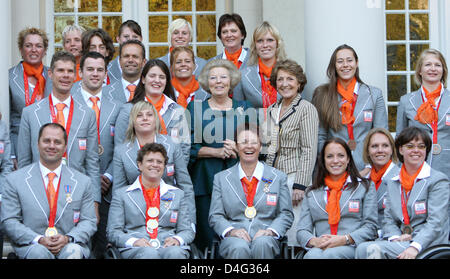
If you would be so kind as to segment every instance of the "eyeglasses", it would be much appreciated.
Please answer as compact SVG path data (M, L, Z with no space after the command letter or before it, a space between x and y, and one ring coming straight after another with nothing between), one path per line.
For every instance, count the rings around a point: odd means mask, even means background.
M406 144L402 146L408 150L412 150L416 148L420 150L424 150L428 147L424 144L420 144L416 145L412 144Z

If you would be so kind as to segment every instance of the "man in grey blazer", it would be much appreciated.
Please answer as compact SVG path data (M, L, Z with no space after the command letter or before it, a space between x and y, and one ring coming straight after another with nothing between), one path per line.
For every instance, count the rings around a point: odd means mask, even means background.
M137 40L142 42L142 35L141 28L137 22L133 20L127 20L120 25L117 37L116 36L116 40L121 46L125 42L129 40ZM108 64L108 73L110 77L112 83L116 81L120 81L122 77L122 71L121 66L119 62L120 55L113 60Z
M93 109L96 114L97 129L99 144L100 176L100 181L102 194L102 198L99 210L100 218L99 226L93 242L93 252L97 258L102 257L106 249L107 242L106 237L106 226L108 214L112 193L111 188L113 180L113 162L112 164L114 149L114 128L116 119L118 115L121 103L115 100L110 96L102 93L102 82L106 75L106 60L100 53L94 52L89 52L81 57L80 66L80 77L82 78L81 85L76 91L72 91L72 97L80 103Z
M67 146L67 134L61 125L54 123L47 123L40 129L37 143L40 155L39 161L18 170L10 174L6 178L1 214L1 219L6 234L11 240L14 249L19 258L28 259L73 259L88 258L90 254L88 244L89 240L96 230L96 219L91 190L91 180L86 176L62 163L62 158ZM52 198L50 187L55 188L56 195ZM54 204L51 208L49 204Z
M133 98L135 89L139 83L142 69L146 62L145 55L145 48L141 42L137 40L129 40L120 45L119 52L119 61L121 69L121 74L120 79L105 87L105 93L110 95L114 99L121 103L125 103L129 101Z
M85 174L91 178L93 187L91 189L96 206L101 202L101 191L99 169L98 140L96 118L95 113L91 109L72 98L70 92L75 75L75 59L73 55L67 52L63 51L55 54L52 59L49 75L53 83L53 91L48 97L24 109L22 116L19 133L18 143L18 159L19 167L21 168L39 160L39 151L36 145L39 128L46 123L62 121L67 130L68 136L67 152L63 158L63 163ZM58 113L56 108L60 103L65 105L62 114Z

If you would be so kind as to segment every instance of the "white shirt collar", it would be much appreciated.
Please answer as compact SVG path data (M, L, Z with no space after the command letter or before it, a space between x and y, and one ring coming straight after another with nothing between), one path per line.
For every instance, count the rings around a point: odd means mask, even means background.
M430 177L431 175L431 169L430 165L426 162L424 162L424 163L421 170L418 175L416 179L416 180L420 179L424 179ZM399 181L400 179L400 174L397 174L399 175L393 177L392 180L395 181ZM401 167L400 168L401 170Z
M53 95L53 91L52 94L50 96L52 99L53 106L54 106L59 103L64 103L66 106L66 108L70 108L71 98L70 94L68 98L67 98L62 102L57 98Z
M80 90L83 97L83 98L87 104L92 104L91 100L88 98L95 96L93 95L86 91L81 87ZM102 90L100 90L100 92L96 95L94 95L99 98L99 100L98 102L101 102L102 98Z
M254 177L259 181L261 181L263 174L264 169L264 165L260 162L258 161L254 171L252 177ZM245 173L242 168L240 163L238 164L239 174L239 180L240 180L244 177L246 177Z
M160 198L170 190L172 190L179 189L179 188L172 186L166 183L161 179L160 184ZM129 192L137 189L141 190L141 186L139 180L139 176L138 176L134 183L127 188L126 192Z
M246 57L248 52L247 51L242 45L242 50L240 55L238 59L238 61L241 61L243 63ZM224 50L222 55L222 59L227 59L225 52L225 50Z
M39 166L43 179L43 180L47 180L45 179L50 172L52 172L56 174L56 178L59 178L61 174L62 168L62 164L61 164L53 171L50 170L46 167L39 161Z

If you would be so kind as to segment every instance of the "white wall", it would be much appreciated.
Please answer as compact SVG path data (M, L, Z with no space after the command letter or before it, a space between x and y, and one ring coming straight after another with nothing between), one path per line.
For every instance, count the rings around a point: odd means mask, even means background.
M9 91L8 70L11 63L11 56L6 54L11 53L11 47L12 43L10 43L11 33L11 2L15 2L10 0L2 1L2 6L0 10L0 26L3 26L0 29L0 37L5 39L0 45L0 52L7 55L0 55L0 92L3 92L0 95L0 111L2 114L2 120L9 124Z
M373 85L384 90L385 49L384 44L384 17L382 6L372 5L373 0L362 0L358 1L350 0L317 0L311 1L305 1L305 45L306 63L308 83L305 89L304 94L305 98L310 100L314 89L319 85L327 81L326 74L326 69L332 53L336 47L344 43L353 47L359 56L360 75L362 80L368 84Z

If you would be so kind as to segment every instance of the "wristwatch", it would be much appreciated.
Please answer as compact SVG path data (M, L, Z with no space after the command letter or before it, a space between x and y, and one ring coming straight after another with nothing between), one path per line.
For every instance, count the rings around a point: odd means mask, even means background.
M74 238L72 236L68 235L66 235L68 238L68 242L70 243L74 243Z
M350 241L349 237L346 233L345 237L346 241L346 245L350 245L351 244Z

